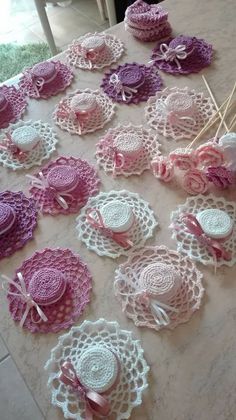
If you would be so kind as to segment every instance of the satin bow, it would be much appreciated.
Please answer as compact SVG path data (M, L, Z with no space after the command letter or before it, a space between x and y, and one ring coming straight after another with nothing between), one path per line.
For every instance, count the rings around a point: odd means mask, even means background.
M119 245L124 248L129 248L133 246L133 242L129 239L128 234L125 232L114 232L110 229L106 227L105 227L100 211L96 209L89 208L86 212L86 219L89 224L94 228L99 230L102 234L103 235L111 239ZM93 216L95 213L97 217L97 221Z
M108 154L112 157L113 163L113 169L112 176L115 177L116 175L116 168L121 168L123 167L125 162L125 158L123 154L118 152L115 147L111 146L108 146L107 149Z
M60 381L69 386L76 392L78 392L79 396L85 401L86 407L86 420L93 420L93 414L97 416L101 416L105 417L109 415L110 409L110 405L108 399L97 392L96 392L91 389L87 388L83 385L81 383L71 362L67 361L62 364L61 368L61 372L59 378Z
M123 101L127 101L127 99L131 99L133 95L133 93L137 93L137 89L131 88L122 84L121 80L119 79L118 74L114 73L110 76L109 84L113 85L114 89L115 90L117 94L121 93Z
M196 134L194 133L196 132L186 125L186 122L192 122L195 127L196 123L196 120L192 117L184 116L180 117L175 111L170 111L167 105L160 99L158 99L156 103L156 107L158 111L159 109L164 113L164 117L166 120L164 127L163 134L164 132L164 136L166 136L166 124L167 122L172 125L174 125L192 134Z
M68 118L73 120L78 125L79 135L81 135L84 123L89 117L89 113L75 113L68 105L62 104L64 105L60 105L59 109L56 112L57 116L63 118Z
M27 157L28 156L28 152L22 151L13 141L10 132L6 132L6 137L0 145L0 149L8 151L12 156L13 158L17 158L20 162L24 161Z
M72 46L72 48L73 52L78 55L83 57L88 63L89 67L89 69L92 69L92 62L98 57L98 53L95 50L91 49L89 50L85 48L81 47L81 45L80 44L76 44Z
M30 83L30 84L34 89L35 96L39 98L40 97L40 93L45 83L45 80L41 77L35 79L30 72L26 72L24 75L25 80Z
M20 284L11 279L4 275L1 276L7 281L2 283L2 286L3 290L7 291L8 295L16 296L20 298L22 301L26 303L26 307L23 315L20 321L20 327L23 327L24 324L29 312L30 312L32 308L35 308L39 316L39 320L35 320L33 316L33 313L31 311L31 318L32 322L37 323L39 323L41 320L47 323L48 319L37 303L33 300L28 292L27 293L25 282L23 276L21 272L16 273L20 283ZM20 293L12 292L6 289L5 284L6 282L13 285L19 292Z
M179 45L174 48L169 47L167 44L163 43L160 46L160 53L156 53L155 56L155 60L164 60L167 62L175 62L179 70L181 69L181 65L179 61L180 60L184 60L192 51L188 53L186 51L186 46L182 44Z

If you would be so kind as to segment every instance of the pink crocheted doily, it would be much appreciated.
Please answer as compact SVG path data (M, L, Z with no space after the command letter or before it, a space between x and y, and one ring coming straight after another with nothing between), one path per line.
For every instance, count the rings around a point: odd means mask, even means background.
M134 174L139 175L145 170L150 168L153 157L160 154L159 148L160 146L157 136L152 134L151 131L146 129L142 126L134 126L130 124L126 126L120 124L115 128L109 129L103 138L97 144L96 156L99 166L103 168L106 173L111 173L115 176L120 175L127 177Z
M48 268L57 270L62 274L66 281L66 287L64 292L60 299L56 302L48 305L41 305L40 308L47 318L47 321L34 322L39 320L37 314L35 307L31 308L27 315L26 319L23 326L28 329L33 333L38 332L42 333L57 332L63 329L68 328L75 322L82 313L86 305L90 300L91 281L92 281L91 275L86 264L83 262L78 254L74 254L70 249L51 249L47 248L43 250L35 252L30 258L26 259L16 271L16 273L21 273L27 290L32 277L38 270ZM10 292L17 292L16 287L10 283L8 296L9 306L9 310L14 321L21 321L26 309L26 303L19 297L10 294ZM19 280L16 274L13 281L19 284Z
M24 246L28 240L32 239L34 230L37 224L37 212L34 200L25 196L22 192L4 191L0 193L0 203L8 204L12 208L16 215L14 223L10 230L0 235L0 259L7 257L11 255L16 251Z
M98 193L100 185L100 181L94 168L85 160L73 157L62 157L62 156L54 161L52 161L40 170L45 180L47 179L47 176L50 171L57 166L68 166L75 170L78 176L78 184L76 188L66 194L58 192L58 194L62 196L68 205L68 208L64 208L56 201L55 196L52 192L49 185L42 189L32 185L29 190L32 197L36 202L39 208L43 213L47 213L52 215L78 213L81 208L85 205L90 197L95 195ZM39 180L40 179L39 172L33 175Z
M124 311L128 318L132 319L136 326L153 328L157 331L165 327L173 330L178 325L188 321L194 312L199 309L204 291L202 284L202 276L201 272L197 270L193 262L188 258L183 256L177 252L164 246L151 246L140 249L131 255L125 263L119 266L115 274L114 290L116 295L122 306L122 310ZM178 285L173 282L172 289L172 293L167 296L167 277L179 281ZM168 320L167 323L159 321L155 311L156 306L161 313L160 320L165 314L164 320ZM164 291L166 297L156 294L158 290ZM152 272L152 266L161 269L159 273L154 270ZM166 272L166 276L160 277Z
M125 30L129 32L135 37L144 42L151 42L156 41L162 39L166 37L169 37L172 31L171 25L167 21L159 25L157 28L145 29L133 27L131 23L129 22L127 18L124 20L125 24Z
M9 124L14 122L19 119L25 110L27 103L26 98L24 93L22 89L17 89L13 86L6 86L4 85L0 87L0 96L2 100L5 104L0 111L0 129L8 127Z
M32 68L28 68L23 72L23 76L20 78L19 85L21 90L25 92L27 96L37 99L46 99L52 96L56 95L60 92L64 91L72 82L74 75L72 69L63 63L59 61L51 61L57 68L57 73L55 78L51 82L45 83L39 87L37 85L34 81L31 74Z

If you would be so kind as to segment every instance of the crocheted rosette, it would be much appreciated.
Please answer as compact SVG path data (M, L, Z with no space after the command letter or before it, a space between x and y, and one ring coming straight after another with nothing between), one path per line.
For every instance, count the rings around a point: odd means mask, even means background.
M75 392L68 386L64 385L59 379L62 364L69 359L76 370L80 359L86 349L92 346L104 346L113 352L117 357L120 363L120 372L117 385L106 396L110 405L110 414L105 418L108 420L114 419L118 420L127 419L130 417L133 408L141 404L143 391L148 387L147 378L149 368L143 356L143 350L140 345L139 341L135 339L130 331L122 330L117 322L109 322L103 319L100 319L95 322L85 321L78 327L72 327L70 331L59 338L58 345L51 352L51 356L45 366L49 375L48 386L52 394L51 401L53 405L61 408L65 417L80 420L86 420L85 403L82 397Z
M105 205L114 201L118 201L127 205L131 208L134 216L134 222L129 232L129 237L133 244L131 249L133 250L143 245L153 234L154 229L158 224L154 215L147 202L140 198L138 194L124 190L116 191L114 190L107 193L101 192L95 197L90 198L85 206L76 220L77 224L76 228L78 233L78 238L86 244L87 248L92 250L101 256L108 256L112 258L117 258L122 255L126 255L129 251L128 249L123 247L110 238L103 235L100 231L89 224L87 220L87 213L88 209L95 209L100 211Z
M138 64L134 62L135 63L127 63L111 69L106 73L102 81L101 87L107 95L117 102L121 103L130 104L132 103L137 104L143 101L146 101L149 97L153 95L162 88L163 84L162 80L156 70L155 66L147 66ZM133 81L131 71L133 71L135 77L138 72L142 72L144 76L144 80L142 84L138 87L134 87L134 91L130 93L126 88L127 87L121 85L119 89L110 81L112 75L117 75L118 79L119 79L119 73L120 71L129 73L130 80L129 81L131 86ZM122 88L126 95L126 100L123 99L122 94ZM118 86L119 84L119 80L118 81Z
M218 209L227 213L235 225L236 221L236 207L234 202L228 201L222 197L216 197L212 194L206 196L200 195L193 197L189 197L184 204L178 206L177 210L173 211L171 215L171 223L170 227L172 231L172 238L177 241L177 249L178 251L187 255L192 259L200 262L205 265L213 265L218 267L223 265L232 266L236 263L236 232L234 228L232 234L222 243L226 251L231 253L231 259L228 261L222 258L215 261L205 245L203 245L197 240L195 236L186 231L182 216L187 213L196 217L201 211L208 209Z
M20 89L16 89L15 86L6 86L4 85L0 87L0 97L2 94L6 101L4 109L0 111L0 129L8 127L9 124L14 122L21 117L26 108L27 104L26 98L24 92Z
M132 254L125 263L119 266L115 273L114 291L118 299L121 303L122 309L128 317L134 321L135 325L142 327L148 327L157 330L164 328L174 329L178 325L188 321L194 312L199 309L204 291L202 284L202 275L196 268L193 262L188 258L183 256L177 252L169 249L164 246L157 246L153 247L145 247ZM158 324L155 320L150 305L145 305L137 297L140 292L140 278L145 268L154 263L160 263L166 265L175 271L176 275L181 276L181 283L179 288L174 295L168 300L168 305L176 309L179 312L174 312L170 310L165 310L168 316L170 321L166 326ZM162 282L165 283L165 277Z
M104 127L112 118L115 113L115 106L109 98L99 90L84 89L86 90L77 90L73 93L69 94L60 101L55 110L53 114L53 118L56 124L63 130L67 131L71 134L83 135L87 133L92 132ZM61 112L66 108L70 108L71 101L76 94L80 94L85 93L94 95L97 103L97 107L89 115L89 117L85 120L83 125L79 124L76 119L74 119L69 116L59 116L60 112Z
M169 139L177 140L186 139L190 139L196 136L200 130L215 113L215 110L210 98L203 96L203 93L188 89L187 87L183 88L173 87L175 88L166 88L148 100L145 110L145 116L148 124L155 130Z
M96 155L97 161L100 167L103 168L106 173L114 173L114 175L122 175L126 177L133 175L141 175L145 170L150 169L151 161L155 155L159 155L160 151L159 152L160 145L157 136L152 134L151 131L146 129L141 126L134 126L130 124L126 126L120 124L115 128L109 130L96 146ZM119 151L115 149L114 141L114 140L122 136L123 140L127 138L127 143L134 138L141 142L142 146L135 155L124 159L125 161L123 165L115 165L116 155Z
M68 61L70 65L83 69L88 70L100 70L107 66L109 66L113 63L117 62L124 52L124 46L121 40L120 40L113 35L104 33L105 32L100 33L94 32L96 33L88 33L80 37L72 42L69 46L66 52ZM81 47L81 43L91 37L100 37L104 40L105 44L104 48L101 49L93 60L89 60L89 51L86 53ZM88 55L88 57L85 56Z
M30 187L29 191L31 195L36 202L42 213L54 215L61 214L65 214L77 213L87 202L90 197L98 193L100 185L100 181L94 168L85 160L73 157L62 157L62 156L54 161L52 161L40 170L44 177L47 178L48 173L57 166L67 165L72 168L75 169L78 174L79 181L78 188L79 190L77 195L72 193L64 197L68 205L67 209L63 208L54 198L52 195L48 194L47 189L40 189L34 186ZM39 178L39 174L37 173L33 175Z
M32 98L39 99L46 99L52 96L54 96L63 91L71 84L74 76L72 69L63 63L59 61L49 61L57 66L57 72L56 76L52 81L48 83L44 83L42 87L38 88L34 81L32 77L32 67L25 69L22 76L20 79L19 84L20 89L25 92L26 95Z
M22 120L14 124L11 124L6 132L0 136L0 143L2 143L5 137L7 132L12 133L16 129L23 126L30 126L34 128L38 133L40 140L34 148L28 152L23 160L19 160L16 156L14 157L10 151L6 150L0 150L0 164L13 170L24 169L28 169L34 166L39 166L45 160L49 158L52 153L56 150L56 145L58 141L55 133L50 125L41 121L42 120L34 121L29 120L27 121L22 121Z
M37 212L34 200L25 196L22 192L2 191L4 192L0 192L0 203L8 204L12 208L16 215L15 221L11 229L6 232L0 236L0 259L7 257L13 254L17 250L22 248L29 240L33 238L33 232L36 227L37 223Z
M82 313L86 305L90 300L91 281L92 281L91 275L86 264L83 262L78 254L74 254L70 249L60 249L62 248L52 249L47 248L34 253L30 258L26 259L16 271L22 273L27 291L32 277L38 270L48 268L56 269L65 276L66 282L66 287L65 291L59 300L49 305L44 305L40 306L49 321L34 322L37 317L36 309L32 308L28 314L23 326L33 333L38 332L43 333L56 332L69 327L77 320ZM21 321L26 308L26 303L19 297L8 294L9 310L14 321ZM9 287L9 292L16 292L15 286L11 284ZM18 277L15 275L14 282L19 283Z

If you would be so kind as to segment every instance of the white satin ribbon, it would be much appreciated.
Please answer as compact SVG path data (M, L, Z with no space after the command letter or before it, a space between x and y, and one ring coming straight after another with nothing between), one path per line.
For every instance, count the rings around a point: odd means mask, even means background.
M160 53L156 53L155 56L154 61L157 60L163 60L167 62L175 62L179 70L181 69L181 64L180 64L179 60L183 60L192 52L191 50L188 54L186 51L186 46L182 44L181 44L174 48L169 47L167 44L163 43L160 46Z
M195 127L196 123L196 120L192 117L185 116L181 117L176 113L174 111L170 111L163 101L164 100L158 99L156 103L156 107L157 111L161 111L166 121L164 127L164 137L166 134L166 123L168 122L173 125L178 127L190 133L191 134L196 134L194 130L192 130L187 126L186 126L185 122L192 122ZM171 117L174 117L175 121L171 123Z
M133 95L133 93L137 93L137 89L128 87L123 85L118 76L115 72L111 76L109 81L112 86L113 84L114 89L116 90L117 94L121 93L123 101L127 101L127 99L131 99Z

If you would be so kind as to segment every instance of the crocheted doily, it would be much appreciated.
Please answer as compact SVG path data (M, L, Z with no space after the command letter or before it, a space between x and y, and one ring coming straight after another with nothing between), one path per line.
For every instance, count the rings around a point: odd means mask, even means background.
M30 258L26 259L16 271L16 273L21 273L23 277L27 291L33 275L42 268L55 269L65 276L66 284L66 290L58 301L49 305L45 305L39 306L49 320L46 321L34 322L34 318L37 321L37 313L35 308L32 308L28 314L24 323L24 327L30 330L32 333L39 332L43 333L56 332L69 327L75 322L82 313L87 303L89 303L92 278L87 266L81 259L79 255L74 253L69 249L51 249L47 248L43 250L35 252ZM8 293L9 309L13 319L17 322L21 320L26 308L26 303L21 299ZM16 292L16 287L10 283L9 292ZM15 276L14 281L19 284L19 278Z
M60 101L55 110L53 114L53 118L55 122L62 130L66 130L72 134L82 135L89 132L93 132L101 128L111 120L115 112L115 106L111 100L104 94L98 90L94 90L87 89L83 90L78 90L68 95ZM95 95L97 103L97 107L89 116L84 122L81 126L77 121L77 120L67 116L58 116L58 112L63 112L65 108L68 109L70 108L70 104L72 99L75 95L81 93L86 93Z
M175 88L166 88L149 99L145 109L145 114L147 122L152 128L168 138L176 140L185 139L189 139L197 135L200 130L215 113L215 110L210 98L204 97L202 93L186 88Z
M89 224L87 220L87 209L94 209L101 210L103 206L115 200L117 200L130 206L133 211L135 221L129 233L129 237L133 244L131 249L133 250L143 245L153 234L154 229L158 224L154 215L147 202L140 198L138 194L124 190L116 191L114 190L107 193L101 192L95 197L90 198L86 206L82 209L81 213L76 220L77 224L76 228L78 233L78 237L85 243L88 248L94 251L101 256L108 256L112 258L116 258L122 255L126 255L130 251L117 244L114 240L103 235L100 231Z
M16 218L14 223L10 230L0 236L0 259L12 255L16 251L21 248L25 245L27 241L33 238L33 232L36 227L37 223L37 213L34 200L25 196L21 191L19 192L5 191L0 193L0 203L4 203L9 205L14 211L16 215Z
M156 27L160 24L166 21L168 17L168 13L160 5L154 4L149 5L145 2L141 0L137 0L126 9L125 16L132 24L134 27L146 29Z
M16 129L23 126L32 126L38 133L41 140L32 150L28 152L24 160L20 160L16 157L13 157L9 151L3 150L0 149L0 164L13 170L24 169L28 169L34 166L39 166L44 160L49 158L52 153L56 150L56 145L58 141L55 133L50 125L41 121L42 120L34 121L22 121L22 120L14 124L12 123L6 132L12 132ZM5 134L0 135L0 144L5 139Z
M70 331L59 338L58 345L51 352L51 356L45 366L49 374L48 386L52 394L52 404L61 408L65 417L80 420L86 420L85 408L85 404L82 398L77 395L71 388L63 384L59 379L62 364L69 359L76 370L80 358L89 347L99 345L107 348L115 354L120 363L120 370L118 382L112 391L106 395L110 405L110 414L105 418L108 420L114 419L119 420L127 419L131 416L132 409L142 403L142 393L148 387L147 376L149 368L143 356L143 350L140 345L139 341L135 339L130 331L122 330L117 322L109 322L103 319L100 319L95 322L85 321L78 327L72 327Z
M50 215L77 213L87 202L90 196L98 194L100 181L94 168L85 160L73 157L62 157L62 156L54 161L52 161L40 170L40 171L46 179L48 174L53 168L59 165L67 165L76 170L79 178L79 183L78 185L79 193L75 195L72 193L65 197L66 202L68 205L67 209L63 208L46 189L40 189L33 186L29 190L31 195L34 199L42 212L52 214ZM33 176L39 177L38 173Z
M8 86L2 85L4 86L0 86L0 93L1 97L5 98L6 102L6 106L4 108L0 113L0 129L8 127L9 124L14 122L19 119L25 110L27 103L24 92L22 90L18 89L14 86Z
M145 326L157 330L165 327L170 329L174 328L181 323L187 322L195 311L199 309L204 290L202 283L202 275L196 268L193 262L188 258L183 256L177 252L169 249L164 246L156 246L154 247L145 247L134 252L125 263L119 266L115 273L114 291L118 299L121 303L122 309L128 317L134 321L135 325L143 327ZM151 296L156 287L148 282L140 288L140 280L144 271L154 263L158 266L165 266L174 271L176 275L180 277L180 285L167 301L168 305L176 309L178 313L167 309L166 312L170 321L168 325L160 325L156 322L149 304L145 305L138 297L142 292L146 294L155 301L155 296ZM165 281L167 277L164 277L162 287L166 287ZM157 295L156 299L161 300Z
M145 170L150 168L153 157L160 154L159 147L158 137L142 126L134 126L130 124L126 126L120 125L113 129L109 129L103 138L97 143L96 150L96 156L99 166L103 168L106 173L114 173L114 175L122 175L126 177L134 174L139 175ZM129 157L125 155L124 160L124 164L120 166L118 161L116 165L116 156L120 153L113 141L121 136L125 139L127 138L127 145L134 135L142 144L142 148L136 154Z
M37 85L32 77L31 70L32 72L32 67L25 69L21 78L20 77L19 85L20 89L25 92L26 95L32 98L38 99L43 98L41 99L46 99L52 96L54 96L63 91L71 84L74 76L72 69L63 63L59 61L51 61L57 68L57 73L55 78L50 82L44 83L42 87L37 87ZM43 63L40 64L43 65Z
M128 104L133 103L137 104L142 101L146 101L149 97L153 95L162 88L163 84L162 80L157 71L155 66L147 66L139 64L135 63L127 63L111 69L105 73L101 86L106 94L116 101L122 103ZM133 89L136 91L130 91L130 88L124 85L120 84L119 77L119 73L120 71L129 73L130 80L132 83L132 77L131 70L135 74L138 72L143 72L144 76L144 82L138 87ZM112 83L110 80L112 76L118 79ZM124 101L122 95L123 91L127 99Z
M197 240L195 236L187 232L184 224L181 218L185 213L197 216L197 214L206 209L218 209L228 213L235 226L236 220L236 206L234 202L228 201L221 197L215 197L212 193L207 196L200 195L193 197L189 197L184 204L179 206L178 209L171 214L171 223L170 227L172 230L172 236L177 242L177 250L187 255L192 259L200 262L206 265L223 266L221 265L233 266L236 262L236 231L234 228L233 232L229 238L222 243L227 252L231 252L232 257L230 261L223 259L215 261L205 245L203 245Z
M67 51L66 51L68 62L72 65L78 68L91 70L96 69L102 69L107 66L111 65L113 63L117 62L122 55L124 51L124 46L121 40L120 40L113 35L104 33L96 33L88 33L73 41L71 45L70 44ZM105 42L105 46L96 56L93 60L89 60L86 57L87 53L89 57L89 53L85 50L85 52L83 47L81 51L81 44L90 37L101 37Z

